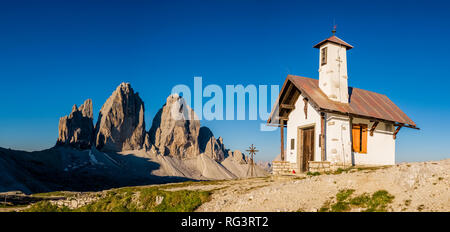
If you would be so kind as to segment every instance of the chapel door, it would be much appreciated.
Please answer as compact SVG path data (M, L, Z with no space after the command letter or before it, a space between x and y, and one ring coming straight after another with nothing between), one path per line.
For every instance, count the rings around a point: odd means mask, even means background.
M301 171L308 171L309 167L308 161L313 161L314 159L314 128L305 128L307 129L303 129L302 138L302 142L303 148L302 146L303 160L303 170Z

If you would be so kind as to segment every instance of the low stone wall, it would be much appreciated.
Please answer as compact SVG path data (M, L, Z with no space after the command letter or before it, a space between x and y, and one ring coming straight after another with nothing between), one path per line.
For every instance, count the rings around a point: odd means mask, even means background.
M289 161L273 161L272 168L272 174L277 175L282 174L286 174L290 172L291 165Z
M309 161L308 163L309 167L308 171L311 172L328 172L338 170L336 169L341 168L343 169L348 168L352 166L351 164L335 163L333 163L329 161ZM292 163L288 161L273 161L272 172L273 175L287 174L291 174L294 169L296 174L301 172L298 170L298 166L296 163Z
M291 174L294 170L296 172L294 173L299 173L301 172L298 167L297 163L290 163L290 167L289 171Z
M77 194L79 195L73 197L69 197L65 199L57 200L51 200L50 203L54 205L56 205L60 207L67 207L70 209L75 209L84 206L100 199L102 197L98 196L94 196L89 194Z
M340 168L343 169L344 169L354 166L350 163L332 163L331 166L331 170L334 171Z
M326 172L331 171L332 167L331 162L327 161L310 161L308 162L309 168L309 172Z
M328 161L309 161L309 172L324 172L335 171L340 168L343 169L345 169L353 166L352 165L351 163L343 164L345 163L336 163Z

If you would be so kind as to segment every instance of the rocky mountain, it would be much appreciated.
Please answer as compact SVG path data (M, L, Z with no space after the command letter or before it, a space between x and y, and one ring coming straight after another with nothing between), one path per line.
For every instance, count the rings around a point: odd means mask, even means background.
M225 150L225 147L223 143L223 139L220 137L216 140L212 132L209 128L205 127L201 127L200 129L199 138L199 144L200 152L219 162L223 161L224 160L226 155L228 155L228 151Z
M153 121L152 126L149 132L151 144L152 142L162 155L170 155L179 158L191 158L196 157L199 153L198 139L200 128L200 123L195 113L186 103L184 99L176 94L168 96L165 104L158 112Z
M176 94L169 96L163 106L154 117L151 128L148 133L145 129L144 110L144 102L128 83L121 83L103 105L100 111L97 123L94 129L92 102L89 98L80 107L74 106L70 114L61 118L56 146L46 150L34 152L17 151L0 148L0 192L18 190L27 193L58 190L95 191L115 187L191 180L232 179L249 177L247 157L239 151L232 151L226 148L221 137L216 138L209 128L201 126L197 116L184 99ZM256 165L256 176L264 176L268 173Z
M272 172L272 162L264 161L259 161L261 162L257 162L256 164L267 172L270 173Z
M91 99L87 99L79 108L75 105L73 106L72 111L68 116L61 117L59 123L59 130L57 142L57 145L68 145L77 148L81 149L85 149L90 148L94 141L93 111L92 107L92 103Z
M234 161L235 162L242 164L247 164L247 159L244 154L241 151L237 150L233 151L235 152L228 151L228 157Z
M135 94L129 83L121 83L107 100L101 108L95 129L96 145L97 148L104 151L115 151L134 150L143 148L146 136L144 116L144 104L137 92Z

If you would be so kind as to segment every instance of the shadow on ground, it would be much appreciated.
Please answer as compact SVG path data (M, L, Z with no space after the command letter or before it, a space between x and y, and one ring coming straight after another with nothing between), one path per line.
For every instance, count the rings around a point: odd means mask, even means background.
M15 150L0 148L0 192L16 191L20 191L27 194L57 191L99 191L118 187L133 186L179 182L188 181L196 181L192 179L181 177L169 177L152 175L152 171L159 169L160 165L152 161L148 158L114 153L103 153L95 149L89 150L78 150L73 148L63 147L56 147L46 150L34 152L19 151Z

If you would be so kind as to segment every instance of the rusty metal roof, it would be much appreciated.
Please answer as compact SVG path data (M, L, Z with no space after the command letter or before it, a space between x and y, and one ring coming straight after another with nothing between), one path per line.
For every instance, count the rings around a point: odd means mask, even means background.
M356 116L360 116L372 119L376 119L399 123L404 126L418 129L413 121L385 95L361 89L349 87L349 103L342 103L330 100L319 87L317 79L310 78L291 75L288 75L281 91L280 96L288 89L288 85L293 84L301 93L304 97L309 99L311 103L320 111L342 113ZM273 113L268 121L269 124L273 115Z
M326 42L330 42L338 44L345 46L346 46L346 50L349 50L353 48L353 46L347 43L334 35L324 40L313 46L315 48L320 48L321 45Z

